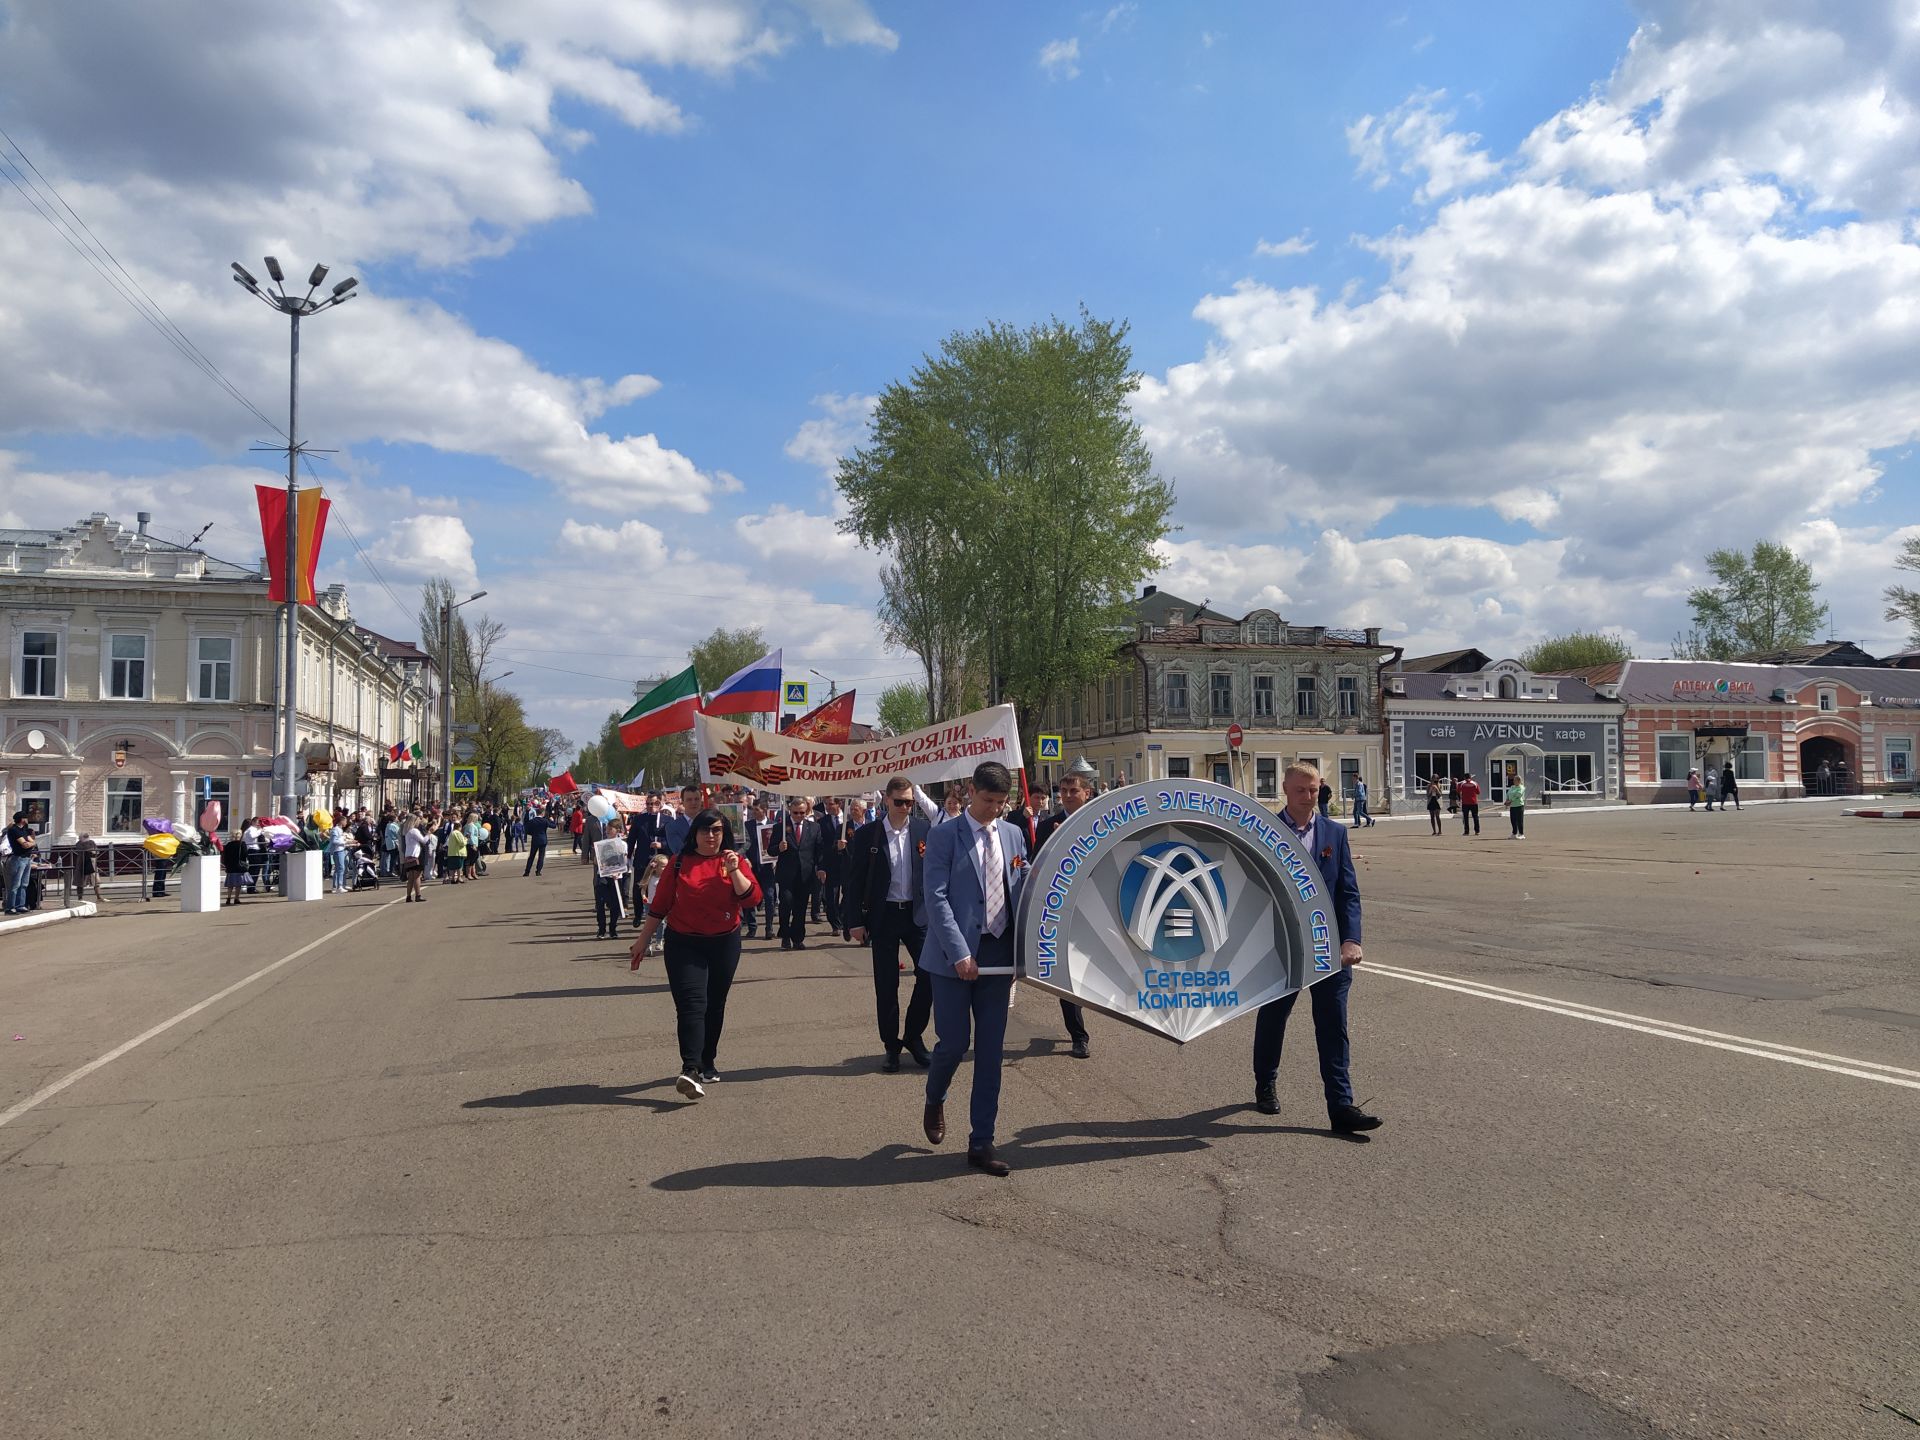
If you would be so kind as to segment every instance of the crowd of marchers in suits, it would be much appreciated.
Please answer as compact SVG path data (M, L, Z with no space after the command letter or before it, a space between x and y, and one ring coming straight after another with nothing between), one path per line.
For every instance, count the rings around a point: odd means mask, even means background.
M994 1150L1007 1013L1014 1001L1017 906L1021 883L1051 836L1098 791L1096 772L1083 759L1070 768L1055 790L1014 793L1016 778L998 763L982 764L968 783L948 783L938 801L905 779L894 780L878 798L779 799L735 793L748 818L737 841L743 874L734 884L746 937L779 938L782 950L806 948L809 923L868 949L884 1071L898 1072L903 1054L928 1071L921 1124L930 1144L945 1140L945 1100L956 1071L971 1048L974 1060L967 1161L996 1176L1009 1170ZM1320 812L1321 776L1303 764L1284 776L1284 821L1321 869L1339 926L1342 966L1309 991L1330 1127L1346 1135L1371 1130L1381 1123L1353 1103L1346 1015L1354 965L1361 961L1361 900L1345 827ZM644 905L666 857L696 853L687 831L711 796L690 785L677 798L651 794L644 812L624 817L634 908ZM1261 1007L1254 1034L1254 1108L1278 1114L1277 1075L1286 1022L1297 995ZM682 1043L705 1051L684 1061L682 1092L697 1097L712 1080L717 1016L703 1035ZM1090 1058L1091 1038L1081 1006L1062 1000L1062 1016L1075 1058ZM651 924L634 947L635 966L649 953ZM899 983L908 972L913 978L903 1014Z

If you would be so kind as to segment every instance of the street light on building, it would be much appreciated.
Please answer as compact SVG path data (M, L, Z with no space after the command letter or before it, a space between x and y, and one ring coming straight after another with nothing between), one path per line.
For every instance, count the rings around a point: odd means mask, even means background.
M444 804L451 806L453 685L454 661L452 635L452 618L455 610L485 597L489 593L481 590L458 602L443 602L441 614L442 642L442 655L446 673L443 678L441 699L442 719L441 755L442 761L442 796Z
M284 272L277 258L268 255L264 261L272 288L264 287L237 262L233 262L234 279L261 302L290 318L289 421L286 438L287 473L285 582L286 586L284 669L281 718L280 795L283 815L296 815L298 799L295 771L298 657L298 514L296 484L297 466L303 451L297 436L300 321L351 299L358 279L351 277L334 285L324 298L314 299L329 270L325 265L314 265L308 280L309 289L304 296L286 291Z

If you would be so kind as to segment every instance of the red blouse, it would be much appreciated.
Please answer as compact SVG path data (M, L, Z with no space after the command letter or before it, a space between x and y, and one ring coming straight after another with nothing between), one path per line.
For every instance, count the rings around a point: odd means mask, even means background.
M743 894L736 894L717 857L683 856L670 863L660 879L648 908L651 915L664 921L668 928L682 934L705 936L723 935L738 929L742 908L754 908L762 903L762 891L751 866L742 859L741 872L749 878L751 888Z

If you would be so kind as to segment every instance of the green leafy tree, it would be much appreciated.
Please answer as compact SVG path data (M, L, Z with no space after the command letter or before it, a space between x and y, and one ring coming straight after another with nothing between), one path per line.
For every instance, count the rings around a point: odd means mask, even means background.
M877 716L880 726L892 734L902 734L934 723L928 707L928 690L922 682L899 682L882 691L877 706Z
M952 335L908 377L882 391L867 444L843 460L836 481L849 509L841 528L887 554L879 619L887 638L920 657L934 720L958 713L970 681L983 687L988 702L1010 701L1029 740L1050 701L1113 670L1139 582L1159 567L1155 546L1168 532L1173 491L1158 476L1128 402L1138 385L1125 324L1100 321L1083 311L1076 326L1056 320L1022 329L1002 324Z
M710 691L734 673L767 653L763 632L758 626L732 630L718 628L691 648L690 656L696 675L705 691ZM742 713L721 717L746 723L756 719L753 715Z
M1815 598L1817 587L1809 565L1783 544L1760 540L1750 554L1730 549L1715 550L1706 559L1717 584L1692 590L1687 598L1693 617L1692 629L1674 642L1676 656L1726 661L1742 654L1772 651L1809 642L1817 633L1823 611Z
M1896 583L1885 588L1883 595L1887 603L1884 618L1889 621L1906 624L1908 630L1908 644L1920 647L1920 590ZM1897 569L1920 572L1920 535L1908 537L1894 563Z
M1592 666L1622 662L1631 658L1631 647L1619 637L1600 632L1578 631L1544 640L1522 653L1520 663L1531 672L1542 674L1556 674Z

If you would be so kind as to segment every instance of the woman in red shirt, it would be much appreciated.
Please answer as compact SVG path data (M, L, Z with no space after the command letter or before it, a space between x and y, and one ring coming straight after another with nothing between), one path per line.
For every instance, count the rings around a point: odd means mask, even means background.
M708 807L694 817L684 847L661 876L638 937L632 945L630 970L640 967L657 927L665 923L664 961L676 1009L682 1067L675 1086L684 1097L697 1101L720 1078L714 1067L725 1016L726 1001L741 954L741 911L762 904L762 893L752 868L736 853L730 824L721 812Z

